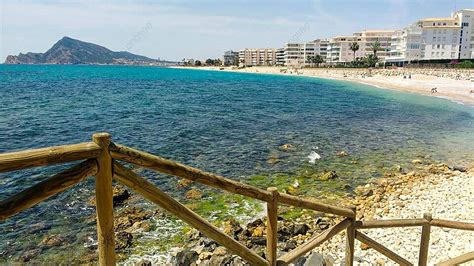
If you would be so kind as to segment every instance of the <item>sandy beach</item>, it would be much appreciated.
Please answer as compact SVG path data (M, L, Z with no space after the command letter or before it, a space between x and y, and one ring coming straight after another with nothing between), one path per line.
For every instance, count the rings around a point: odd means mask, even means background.
M474 70L454 69L378 69L370 70L366 69L316 68L308 68L295 70L284 67L265 67L251 67L239 69L228 67L193 67L193 69L230 71L235 72L270 74L293 75L342 80L356 82L370 85L385 89L392 89L400 91L411 92L432 96L446 98L461 103L474 106ZM437 88L436 94L431 92L431 88Z

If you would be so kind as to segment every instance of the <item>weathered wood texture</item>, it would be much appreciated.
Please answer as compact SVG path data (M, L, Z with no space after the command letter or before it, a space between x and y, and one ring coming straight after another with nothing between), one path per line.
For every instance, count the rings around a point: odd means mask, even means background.
M168 211L217 242L221 244L253 265L270 265L267 261L259 256L254 252L227 235L195 213L163 192L152 184L125 167L115 162L114 168L115 172L115 179L139 193L149 200L157 204Z
M357 221L356 224L356 228L358 229L379 228L402 227L406 227L421 226L429 224L429 222L424 219L395 219L391 220L381 220L361 221Z
M456 221L452 221L437 219L432 219L430 223L431 225L432 226L449 228L463 230L467 230L474 231L474 223L460 222Z
M282 193L280 193L279 200L281 203L292 206L309 209L321 212L338 215L351 218L355 218L355 214L352 210L345 208L330 205L313 201L311 200L305 199L298 197Z
M351 218L351 222L350 226L346 229L346 239L345 260L345 265L348 266L352 266L354 262L355 242L355 230L356 232L355 225L355 218ZM354 213L355 215L356 213L356 207L354 206L350 208Z
M413 265L413 264L384 246L380 244L366 235L358 231L356 231L356 239L370 247L379 252L387 257L400 265Z
M437 263L436 266L446 266L459 265L474 260L474 251L459 256L454 258L452 258L443 262Z
M161 172L197 182L216 188L268 202L272 201L272 195L267 191L210 173L166 159L160 157L155 155L117 144L112 144L111 147L112 158L122 160L134 164ZM351 210L343 208L320 203L308 200L282 193L280 193L279 200L281 203L298 207L310 209L322 212L350 217L354 217L354 213Z
M216 188L222 189L234 193L246 196L268 202L273 198L270 192L247 185L207 172L166 159L160 157L152 154L140 151L120 145L116 144L111 146L112 157L115 159L121 160L161 172L204 184Z
M24 190L4 200L0 201L0 220L4 220L16 214L45 200L50 197L71 187L87 177L95 174L97 170L96 160L90 159L63 171L47 179Z
M112 185L113 171L112 160L109 149L111 138L108 133L98 133L93 135L93 141L103 149L97 158L97 169L95 190L96 194L97 229L98 238L99 260L99 265L115 265L115 251L113 209L113 198Z
M419 266L426 266L428 261L428 253L429 249L430 235L431 227L430 222L432 218L431 214L427 213L425 215L424 213L424 218L428 223L427 225L423 225L422 228L421 240L419 254Z
M69 162L71 161L88 159L97 157L101 153L101 149L97 144L90 142L83 143L35 149L9 153L0 154L0 172L5 172L35 167Z
M266 255L270 265L276 265L277 257L277 249L278 237L277 233L278 229L277 227L278 211L278 200L279 194L276 187L271 187L266 190L272 193L273 200L267 203L267 226L266 230L267 234L267 244L266 248L267 252Z
M351 225L351 220L347 218L342 221L336 225L326 230L320 234L316 236L311 238L306 242L282 256L278 258L277 265L286 265L291 263L300 257L304 255L331 238L335 235L344 230Z

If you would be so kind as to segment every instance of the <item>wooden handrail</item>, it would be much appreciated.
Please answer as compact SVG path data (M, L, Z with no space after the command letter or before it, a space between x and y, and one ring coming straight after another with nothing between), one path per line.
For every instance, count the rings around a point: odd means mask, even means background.
M392 219L388 220L380 220L360 221L360 220L356 222L356 228L359 229L380 228L402 227L408 227L421 226L429 224L428 220L422 219Z
M331 238L351 225L351 221L348 217L336 225L327 229L320 234L311 238L306 242L300 246L292 250L286 254L277 259L277 265L287 265L291 263L300 257L304 255L323 243Z
M93 142L59 146L0 154L0 173L33 167L63 163L78 160L86 160L10 197L0 201L0 222L70 187L91 175L96 175L96 192L99 257L99 264L104 265L115 265L113 221L112 192L112 177L141 194L146 198L157 204L243 258L253 265L287 265L347 228L346 255L345 265L351 265L353 261L354 239L357 239L402 265L412 265L408 261L355 229L362 229L423 226L419 257L419 265L426 265L429 242L429 233L432 226L474 231L474 223L434 219L425 215L423 219L402 219L357 221L355 208L350 209L326 204L278 192L274 187L267 191L148 153L110 142L110 134L100 133L93 136ZM112 159L120 160L167 174L183 178L236 194L246 196L266 202L268 218L267 225L267 261L214 226L143 178L117 162L113 163ZM312 238L302 245L277 259L276 260L278 203L346 217L343 221ZM437 265L448 265L474 260L474 252L470 252Z
M314 201L290 195L283 193L281 193L279 197L280 203L296 207L304 208L325 213L338 215L350 218L355 218L355 214L352 210L345 208L334 206L327 204L321 203Z
M158 156L118 144L114 144L110 146L112 158L124 161L161 172L194 181L220 189L268 202L272 201L272 196L270 192L248 185L220 176L197 169L186 165L162 158ZM322 212L350 217L355 217L354 212L348 209L329 205L308 200L282 193L279 194L279 202L289 205L297 207L305 208Z
M422 226L422 231L420 244L419 253L419 266L426 266L428 262L428 256L430 239L431 227L430 222L432 219L432 217L430 213L425 213L423 216L426 221L428 222L427 224Z
M413 265L413 264L384 246L380 244L366 235L359 231L358 232L357 230L355 235L356 239L377 251L384 255L395 262L401 265Z
M26 209L35 205L40 202L45 200L50 197L71 187L87 177L95 174L97 170L97 165L95 159L90 159L63 171L20 192L4 200L0 201L0 221L8 218Z
M275 266L277 261L277 252L278 234L277 236L278 228L278 208L279 194L276 187L271 187L266 190L272 193L273 200L267 204L267 225L266 229L267 233L267 241L266 245L267 255L267 259L270 265Z
M113 158L124 161L161 172L204 184L216 188L225 190L234 193L246 196L268 202L272 201L272 196L270 192L229 179L194 168L186 165L162 158L158 156L121 145L117 144L111 146L111 153Z
M461 222L457 221L453 221L438 219L432 219L430 223L432 226L449 228L461 230L465 230L474 231L474 223Z
M162 191L146 180L125 167L117 163L114 163L115 179L139 193L149 200L157 204L200 231L212 239L221 244L253 265L269 265L269 262L259 256L254 252L227 235L195 213Z
M113 189L112 187L113 171L112 159L109 151L109 147L111 140L111 136L107 133L97 133L92 136L94 143L101 147L101 152L97 158L97 166L98 168L95 180L96 208L97 224L97 236L99 259L99 265L116 265L115 250L115 242L113 206Z
M93 158L97 157L101 153L101 148L96 144L92 142L88 142L84 143L74 144L60 146L48 147L44 148L27 150L16 152L6 153L0 154L0 173L4 172L41 166L50 165L68 162Z
M474 260L474 251L459 256L454 258L452 258L443 262L441 262L434 265L438 266L448 266L457 265L468 262Z

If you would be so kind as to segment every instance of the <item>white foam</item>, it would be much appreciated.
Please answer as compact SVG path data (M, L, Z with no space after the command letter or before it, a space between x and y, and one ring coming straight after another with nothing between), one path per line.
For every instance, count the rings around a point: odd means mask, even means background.
M321 156L317 153L314 151L312 151L308 156L307 158L309 159L309 163L314 164L315 164L316 160L322 159L321 158Z

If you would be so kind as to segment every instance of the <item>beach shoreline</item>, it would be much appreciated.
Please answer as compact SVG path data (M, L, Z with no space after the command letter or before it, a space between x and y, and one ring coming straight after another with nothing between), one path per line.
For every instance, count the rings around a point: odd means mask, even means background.
M265 66L241 68L223 67L206 67L175 67L181 69L188 69L207 70L246 73L269 74L310 77L336 80L354 82L379 88L414 93L446 99L462 104L474 107L474 93L470 93L474 88L474 70L466 69L378 69L371 70L367 69L333 68L305 68L296 70L283 67ZM436 94L431 92L431 88L437 88Z

